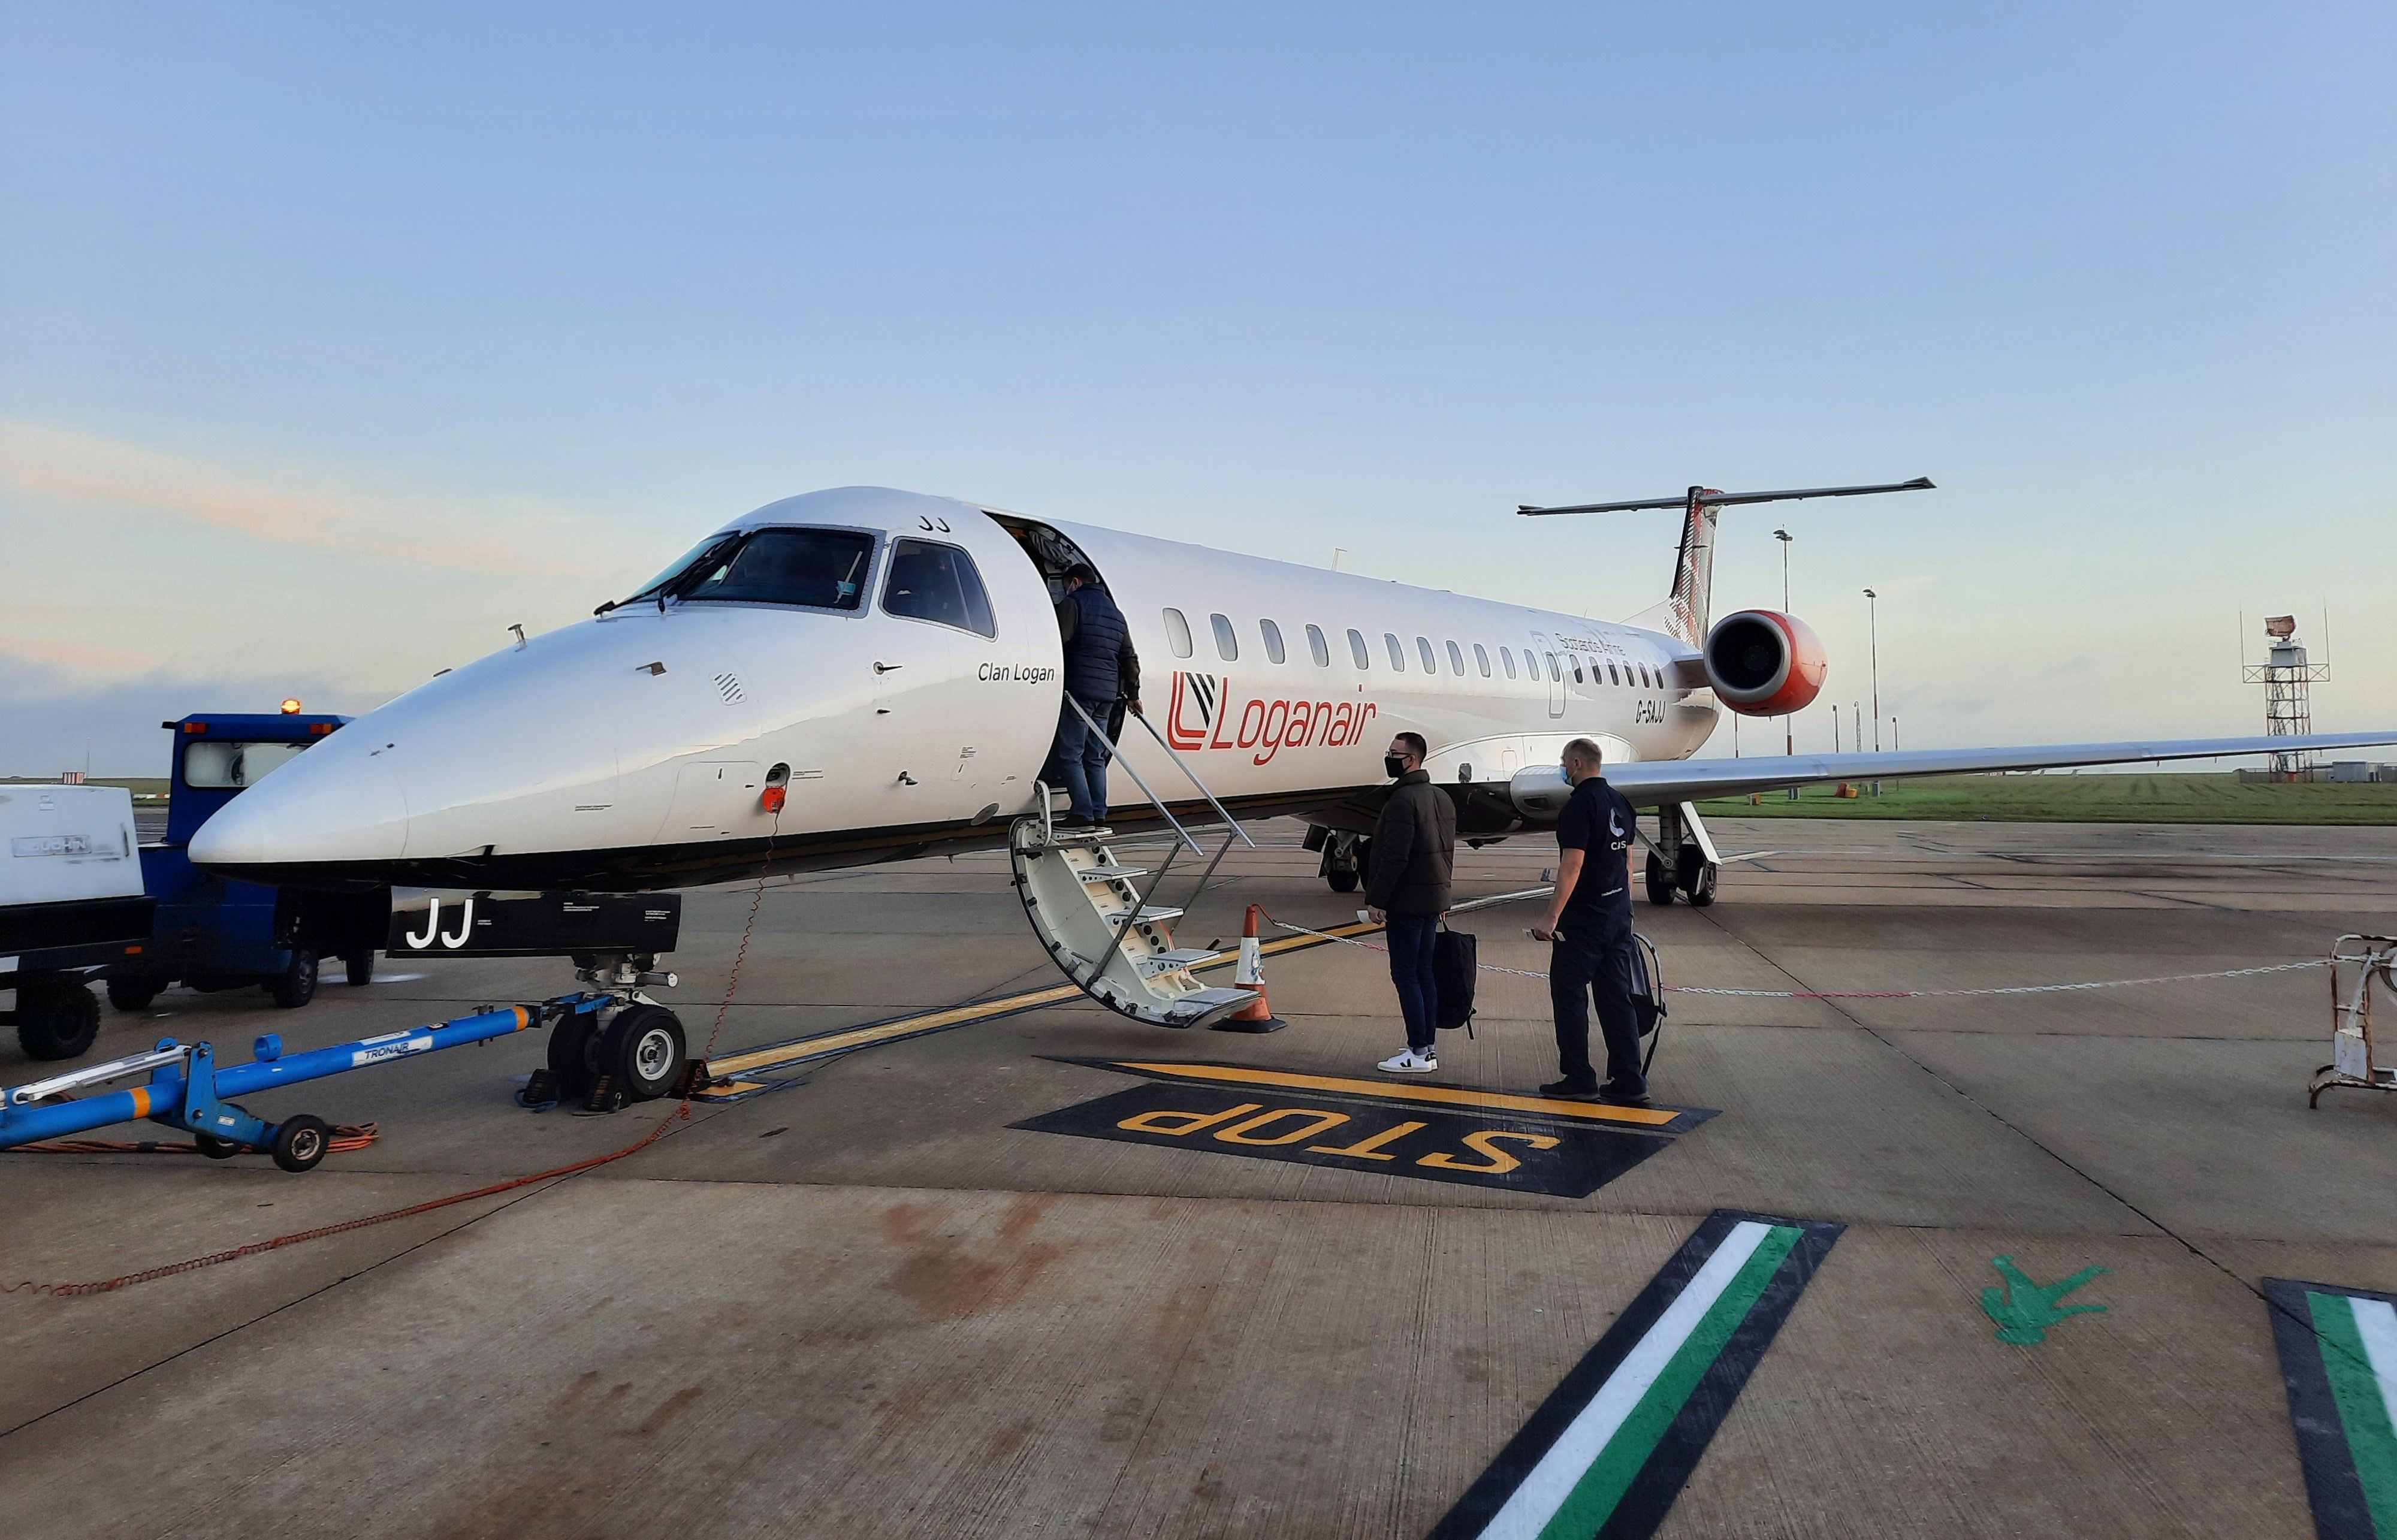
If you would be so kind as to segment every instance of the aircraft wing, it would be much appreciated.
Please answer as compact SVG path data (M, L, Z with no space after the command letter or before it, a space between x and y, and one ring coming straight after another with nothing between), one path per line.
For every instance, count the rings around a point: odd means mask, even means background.
M1765 756L1607 764L1606 781L1637 805L1650 806L1827 782L1900 778L1938 774L2075 767L2273 753L2317 751L2397 744L2397 731L2186 740L2159 740L1998 748L1987 747L1803 756Z

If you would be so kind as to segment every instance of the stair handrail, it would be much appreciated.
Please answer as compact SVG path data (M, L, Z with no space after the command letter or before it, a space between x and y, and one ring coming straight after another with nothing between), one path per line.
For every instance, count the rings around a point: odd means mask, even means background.
M1243 826L1220 802L1182 756L1142 713L1132 713L1149 732L1152 737L1197 789L1224 822L1253 850L1257 847Z
M1203 856L1205 852L1180 822L1175 819L1162 799L1121 753L1119 746L1070 692L1065 692L1064 698L1068 705L1081 717L1091 730L1112 752L1111 757L1120 763L1183 841L1188 845L1194 854ZM1207 794L1209 802L1214 803L1212 794ZM1205 794L1203 784L1199 789ZM1225 812L1225 816L1228 821L1229 815Z

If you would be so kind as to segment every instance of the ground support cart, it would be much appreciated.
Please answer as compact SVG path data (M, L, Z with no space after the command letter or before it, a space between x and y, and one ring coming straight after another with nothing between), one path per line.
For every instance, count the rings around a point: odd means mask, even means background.
M2334 1060L2315 1072L2309 1085L2309 1106L2315 1106L2323 1091L2337 1087L2397 1091L2397 1064L2383 1064L2377 1056L2372 1018L2372 1003L2376 981L2381 991L2397 997L2397 938L2351 934L2339 937L2330 953Z

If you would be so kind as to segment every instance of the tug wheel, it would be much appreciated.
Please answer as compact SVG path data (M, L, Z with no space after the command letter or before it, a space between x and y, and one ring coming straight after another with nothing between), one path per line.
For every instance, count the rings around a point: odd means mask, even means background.
M121 976L108 979L105 990L112 1006L122 1011L134 1012L145 1010L154 1001L165 986L166 981L157 977L137 976Z
M284 1009L296 1009L306 1006L313 998L317 987L319 973L319 960L314 952L296 948L285 971L265 985L275 1006Z
M330 1129L323 1120L308 1115L297 1115L276 1125L271 1154L276 1165L287 1172L303 1172L318 1165L329 1149Z
M680 1078L687 1050L681 1023L669 1010L652 1004L635 1004L619 1012L608 1027L597 1051L599 1072L614 1076L632 1100L650 1100L665 1094Z
M194 1132L194 1137L196 1147L203 1156L214 1159L228 1159L240 1153L243 1147L240 1144L205 1132Z
M28 981L20 976L18 985L18 1038L22 1050L30 1059L49 1061L76 1057L89 1050L97 1037L100 1018L97 998L78 976L42 976Z
M355 987L368 985L373 980L376 955L372 949L347 953L343 958L347 984Z

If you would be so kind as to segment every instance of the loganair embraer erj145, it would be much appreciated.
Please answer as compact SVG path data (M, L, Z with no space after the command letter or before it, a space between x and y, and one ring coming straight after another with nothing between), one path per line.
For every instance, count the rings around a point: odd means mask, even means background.
M1720 858L1690 804L1697 798L1839 779L2085 765L2397 742L2390 732L1780 757L1694 757L1726 711L1767 717L1804 708L1823 687L1827 661L1814 633L1792 615L1748 609L1709 623L1711 553L1719 508L1738 502L1928 488L1925 482L1785 493L1690 493L1642 506L1686 506L1678 566L1666 601L1627 623L1606 623L885 489L840 488L776 501L726 525L629 598L440 676L336 731L239 797L197 833L191 858L223 874L321 889L373 885L607 893L697 885L770 868L831 867L1015 840L1019 873L1073 841L1051 829L1038 783L1060 720L1062 649L1054 606L1067 568L1087 562L1119 604L1144 665L1145 724L1123 728L1109 823L1155 829L1212 810L1304 818L1331 886L1347 891L1385 788L1381 758L1396 730L1426 738L1430 776L1455 799L1460 835L1480 842L1548 826L1565 799L1558 751L1575 736L1602 745L1608 779L1635 804L1659 810L1646 882L1652 901L1712 902ZM1208 996L1174 968L1170 935L1108 854L1048 864L1091 895L1101 928L1077 941L1061 920L1035 924L1070 975L1113 970L1147 1016L1147 979L1173 972L1172 995Z

